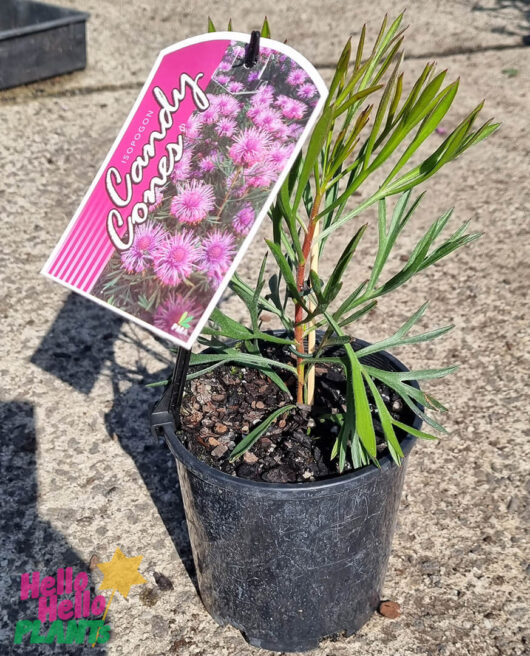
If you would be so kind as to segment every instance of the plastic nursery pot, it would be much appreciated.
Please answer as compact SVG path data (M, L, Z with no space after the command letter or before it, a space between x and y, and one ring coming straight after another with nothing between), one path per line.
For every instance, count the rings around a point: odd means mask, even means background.
M89 17L88 13L29 0L0 0L0 90L85 68L86 64L86 22Z
M303 651L315 648L323 638L338 634L351 635L364 625L379 605L408 458L416 438L408 434L401 443L405 458L401 466L395 465L388 454L380 459L380 469L371 466L343 475L311 483L279 484L253 481L230 476L201 462L184 447L171 426L165 425L165 438L176 461L201 598L210 615L221 625L229 624L239 629L251 645L275 651ZM392 355L382 352L377 365L393 371L407 371L406 367ZM416 416L413 426L419 428L422 421ZM367 343L356 340L358 349Z

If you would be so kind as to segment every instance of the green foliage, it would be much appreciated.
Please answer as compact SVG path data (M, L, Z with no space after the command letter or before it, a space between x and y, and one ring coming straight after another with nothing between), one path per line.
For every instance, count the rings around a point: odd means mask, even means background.
M440 402L413 386L407 381L435 379L454 372L455 366L402 373L384 371L362 362L363 356L409 344L433 340L451 330L451 325L413 335L409 334L426 312L426 302L391 336L356 352L343 329L368 316L381 297L401 287L415 276L481 235L468 231L468 222L447 233L453 210L442 213L421 236L397 273L385 273L398 241L419 208L423 194L412 197L412 190L474 145L491 135L499 126L490 120L476 127L482 103L469 112L442 141L434 134L456 99L459 81L446 82L446 70L436 74L434 63L428 63L405 95L404 90L402 13L390 25L385 18L371 51L365 50L366 32L364 26L355 53L348 40L338 61L325 106L305 149L294 165L270 211L274 237L266 242L277 268L265 284L266 257L263 261L255 286L234 275L230 288L246 304L251 326L247 328L216 309L200 343L211 348L212 354L192 355L193 377L227 362L258 368L286 392L281 371L298 376L297 402L307 401L307 385L317 363L341 365L346 381L346 410L331 417L340 427L333 451L342 469L348 457L355 468L377 462L376 439L368 395L374 400L390 454L398 464L403 456L395 428L429 440L435 436L395 421L386 407L376 386L377 381L393 389L413 412L439 432L445 429L427 413L446 410ZM338 229L343 229L339 239L345 241L344 230L372 204L378 207L377 226L355 223L328 279L323 281L304 256L312 251L330 258L337 247L325 248ZM373 262L361 261L367 279L338 304L348 268L365 233L377 229L378 245ZM236 446L231 458L237 458L248 449L278 416L296 406L287 405L276 410ZM294 359L289 363L272 360L264 351L271 344L288 345ZM262 312L273 314L287 335L281 338L262 331ZM373 181L369 188L374 190L355 206L355 194L367 180ZM315 348L308 354L304 339L319 328ZM266 18L261 33L270 36ZM392 208L390 219L386 218L389 204Z

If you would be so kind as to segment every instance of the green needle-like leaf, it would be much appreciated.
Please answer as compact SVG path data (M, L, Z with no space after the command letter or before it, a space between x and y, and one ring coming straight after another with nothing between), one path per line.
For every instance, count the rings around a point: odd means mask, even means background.
M271 33L269 23L267 17L265 17L261 30L261 36L264 38L271 38Z
M272 423L281 415L295 408L295 405L290 404L279 408L274 411L262 422L237 444L231 453L230 458L231 463L242 455L255 444L255 443L267 430Z

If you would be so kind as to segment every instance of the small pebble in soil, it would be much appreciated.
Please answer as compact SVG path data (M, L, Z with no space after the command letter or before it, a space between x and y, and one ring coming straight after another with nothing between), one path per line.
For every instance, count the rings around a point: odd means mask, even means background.
M289 467L285 465L280 465L282 466L275 467L266 472L262 475L262 479L268 482L275 483L281 483L296 482L296 475Z
M223 444L219 444L218 446L214 448L211 454L214 458L220 458L227 452L228 448L229 447Z
M214 432L217 434L221 435L225 434L228 430L227 426L221 423L217 423L214 428Z

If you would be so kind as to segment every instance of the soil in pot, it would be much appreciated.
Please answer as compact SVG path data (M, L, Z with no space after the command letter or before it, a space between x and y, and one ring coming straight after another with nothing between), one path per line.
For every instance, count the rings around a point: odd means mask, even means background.
M331 460L332 448L339 429L331 418L322 420L321 416L343 412L345 408L345 381L340 367L333 365L323 365L316 367L315 399L318 405L297 407L280 416L246 454L234 462L230 462L230 454L235 445L258 424L277 408L293 402L290 398L262 373L255 369L227 365L187 382L181 409L181 440L195 456L210 466L237 477L274 483L291 483L313 481L338 475L338 458ZM392 390L382 384L376 383L385 403L394 418L404 423L412 423L412 412ZM384 455L387 451L374 402L368 389L367 391L373 416L379 455ZM291 357L286 349L272 345L266 357L288 361ZM277 370L294 396L296 381L294 375ZM398 440L405 434L396 430ZM352 469L347 462L344 473Z

